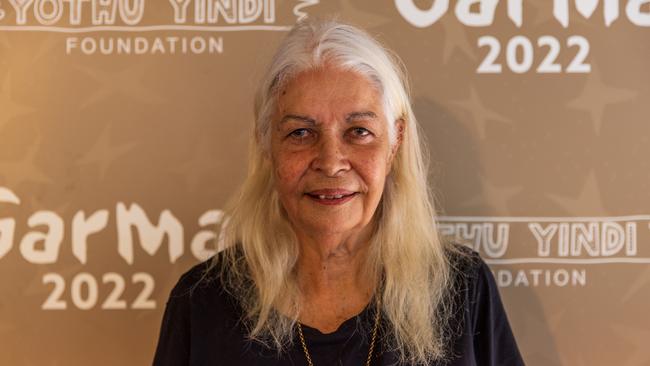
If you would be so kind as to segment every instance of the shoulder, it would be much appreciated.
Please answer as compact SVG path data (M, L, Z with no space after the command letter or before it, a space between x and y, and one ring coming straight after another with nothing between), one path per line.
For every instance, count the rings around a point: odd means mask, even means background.
M503 312L499 291L490 268L475 250L460 244L452 244L447 250L447 256L450 267L450 288L452 295L453 307L458 311L457 315L464 314L465 329L471 334L475 333L478 323L487 314L492 314L495 309Z
M447 252L455 281L457 305L462 309L463 319L463 336L459 339L461 343L457 345L455 351L459 354L465 354L470 353L477 363L481 365L524 365L520 354L495 280L489 267L476 251L462 245L455 245Z
M165 317L173 318L177 322L184 322L196 329L203 329L208 332L210 327L222 329L225 323L233 319L238 319L241 315L241 308L238 296L233 295L233 291L229 291L228 281L223 278L228 276L228 263L227 254L222 251L204 262L198 263L182 274L170 293L166 306Z
M451 276L456 280L460 280L463 282L471 282L476 280L486 269L489 273L489 269L478 253L474 250L464 245L455 243L450 243L445 246L445 252L450 268Z
M490 268L476 251L466 246L458 244L450 244L446 250L448 260L450 265L451 277L456 290L460 290L465 296L465 306L475 304L487 296L487 300L498 301L500 304L499 291ZM480 310L475 308L475 311Z
M207 294L221 293L224 289L222 278L224 271L226 251L221 251L203 262L196 264L182 274L171 291L168 302L190 302L200 296Z
M221 339L220 335L226 332L232 333L233 325L239 317L237 310L236 303L225 289L221 280L225 263L223 251L208 260L195 265L182 274L171 291L165 307L154 362L155 366L189 364L191 357L199 353L201 358L215 348L214 339Z

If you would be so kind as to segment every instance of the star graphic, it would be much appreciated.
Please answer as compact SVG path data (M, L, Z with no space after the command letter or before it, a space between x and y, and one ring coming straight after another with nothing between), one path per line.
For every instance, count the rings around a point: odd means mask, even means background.
M630 284L626 286L627 290L623 296L619 300L621 304L628 303L635 295L640 294L642 289L650 290L650 266L647 266L635 276L635 280ZM643 291L644 296L648 291Z
M101 132L99 137L90 149L86 152L84 156L75 162L79 165L84 165L89 164L96 165L99 169L101 179L103 180L110 165L121 156L125 154L137 145L134 143L129 143L118 145L111 145L110 141L109 132L110 127L106 126Z
M37 268L36 272L24 288L23 293L24 296L37 296L51 293L53 285L52 282L44 283L44 277L47 273L54 272L61 276L65 279L70 280L78 273L83 270L83 264L76 262L72 264L64 267L57 267L56 271L47 265L42 265L34 266ZM45 301L45 296L42 300ZM71 304L67 305L71 307Z
M113 94L121 94L128 97L130 100L142 102L148 104L161 104L166 100L158 94L152 89L144 85L141 80L141 77L145 72L146 63L133 63L130 67L114 72L105 71L98 68L90 68L85 66L77 65L76 67L94 79L100 84L97 88L95 92L89 94L84 101L80 103L79 110L87 106L102 100Z
M547 0L538 0L534 1L526 1L522 10L523 14L522 16L523 24L526 25L526 7L530 5L534 8L534 17L532 23L535 27L551 21L558 25L561 24L559 20L555 18L553 1ZM568 18L569 26L577 22L583 25L592 25L580 13L575 11L569 6L569 16Z
M619 103L630 100L636 97L638 93L634 91L620 88L610 87L603 83L599 70L594 67L595 65L592 63L591 73L587 76L587 80L581 94L578 97L567 103L568 107L588 112L591 116L597 134L599 134L601 126L603 122L603 116L606 106L610 104Z
M0 161L0 176L4 179L3 184L10 188L16 188L21 183L25 182L48 183L52 183L52 181L48 175L34 163L40 142L40 137L36 142L29 147L25 155L19 161Z
M353 19L360 24L362 24L367 28L372 28L384 25L391 22L391 18L374 13L367 10L360 10L355 6L354 6L352 1L348 0L341 0L340 5L340 12L350 18Z
M555 338L556 334L561 334L562 330L557 328L558 318L562 317L567 309L562 309L557 312L540 313L539 315L531 315L525 308L520 310L522 315L517 318L521 320L520 327L514 328L515 323L513 321L513 328L518 343L520 340L524 344L532 345L524 349L526 360L532 364L541 365L560 365L560 357L557 353L556 345L552 342L547 342L546 340ZM508 310L508 314L512 313Z
M488 120L496 120L510 123L511 121L507 118L492 110L485 107L481 100L476 92L474 87L470 87L470 94L467 99L458 101L451 101L451 103L455 104L467 111L472 115L473 122L477 126L479 135L481 139L485 139Z
M33 195L29 197L29 207L32 211L43 210L43 209L51 211L61 215L66 212L70 205L70 202L66 201L62 202L53 209L47 207L43 207L43 202L37 195Z
M588 176L582 189L578 196L574 198L547 193L546 195L567 211L576 214L583 213L587 213L591 215L598 213L605 213L605 209L602 200L596 177L593 169Z
M566 318L575 316L568 311L572 308L574 309L582 306L582 302L576 301L575 297L572 301L565 302L565 307L556 310L552 313L547 315L547 322L552 333L559 331L562 327L566 325Z
M567 330L583 328L586 324L592 324L593 320L590 315L581 310L584 306L584 299L578 296L572 296L568 295L562 302L562 306L549 313L546 321L549 335L566 334ZM585 366L590 364L584 358L585 352L583 347L577 347L575 351L570 353L566 353L558 355L567 365Z
M457 49L467 56L471 60L476 60L475 49L468 41L465 28L458 20L453 17L448 16L443 18L440 22L444 29L444 37L445 37L443 49L443 64L447 64L451 56L454 52Z
M49 56L57 52L56 48L60 45L58 37L53 37L49 34L47 37L43 37L39 43L38 47L30 48L35 51L31 54L32 63L40 59L44 56Z
M492 183L482 174L478 173L481 184L481 192L469 198L468 200L461 202L461 207L467 207L485 204L490 206L495 214L502 215L509 213L508 203L509 199L522 190L520 187L500 187Z
M0 129L15 117L26 114L33 111L34 108L15 102L13 98L12 81L12 74L8 72L0 89Z
M610 325L610 327L617 336L618 339L633 347L631 350L627 347L626 360L621 360L620 366L629 366L646 365L650 364L650 352L648 352L648 339L650 339L650 330L648 330L648 322L646 317L646 321L634 326L620 325Z
M545 329L549 334L561 330L562 326L565 326L565 321L567 316L572 317L568 310L571 307L567 303L566 306L553 312L545 313L542 317L530 316L529 312L525 309L520 309L516 310L524 321L525 326L521 327L521 328L527 336L533 337L537 335L537 329ZM545 286L541 284L543 280L540 280L540 286ZM513 308L513 314L515 311Z
M560 357L557 353L556 347L553 335L563 333L565 329L567 321L571 319L574 315L568 310L576 307L568 305L550 312L540 308L536 301L532 303L527 302L530 298L527 291L534 291L533 287L526 289L522 288L520 293L509 301L507 296L508 292L502 292L503 299L516 339L524 344L534 345L523 350L528 363L539 365L560 365ZM523 299L516 298L523 295ZM520 290L511 289L512 292Z
M185 163L178 164L172 168L172 172L180 173L183 177L187 187L190 192L195 192L206 173L214 172L219 170L224 161L221 159L210 159L210 157L214 157L216 154L214 149L209 148L213 145L209 141L203 140L199 143L194 145L195 147L193 157L186 159ZM206 159L210 161L210 164L206 164Z

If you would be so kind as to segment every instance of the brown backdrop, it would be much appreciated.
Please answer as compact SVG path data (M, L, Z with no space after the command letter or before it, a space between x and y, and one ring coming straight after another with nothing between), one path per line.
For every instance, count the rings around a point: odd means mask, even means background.
M151 362L166 297L181 273L211 253L205 244L215 237L209 227L220 219L220 209L244 178L247 140L252 120L251 96L263 68L277 44L299 17L336 14L369 30L402 57L412 77L415 110L427 136L435 163L433 181L440 198L441 229L478 249L494 271L519 344L528 365L650 365L650 317L646 314L650 301L650 120L650 2L638 0L474 1L456 0L334 1L242 0L100 1L0 0L0 345L0 365L145 365Z

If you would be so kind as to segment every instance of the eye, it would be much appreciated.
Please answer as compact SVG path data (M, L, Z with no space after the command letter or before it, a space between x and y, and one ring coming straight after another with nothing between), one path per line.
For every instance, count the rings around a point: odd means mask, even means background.
M360 138L365 137L371 135L371 133L368 129L361 127L356 127L351 129L351 133L352 133L354 137L358 137Z
M300 128L292 131L287 135L287 137L298 140L303 140L311 136L313 132L306 128Z

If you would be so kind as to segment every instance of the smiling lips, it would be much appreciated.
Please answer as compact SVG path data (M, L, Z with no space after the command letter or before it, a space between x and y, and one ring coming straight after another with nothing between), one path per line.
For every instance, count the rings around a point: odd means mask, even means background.
M341 189L323 189L321 190L317 190L306 193L309 198L318 203L326 205L337 205L342 204L348 201L358 194L352 191Z

